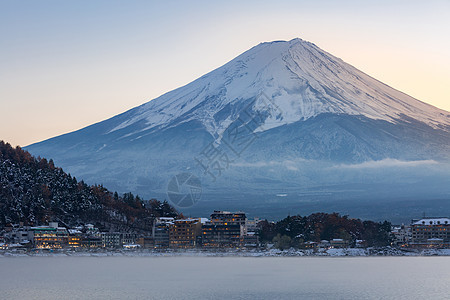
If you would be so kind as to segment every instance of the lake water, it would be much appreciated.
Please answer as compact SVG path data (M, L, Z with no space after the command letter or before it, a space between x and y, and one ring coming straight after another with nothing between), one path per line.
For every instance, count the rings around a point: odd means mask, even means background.
M307 257L117 257L0 257L0 299L208 299L450 299L450 257L349 257L343 258Z

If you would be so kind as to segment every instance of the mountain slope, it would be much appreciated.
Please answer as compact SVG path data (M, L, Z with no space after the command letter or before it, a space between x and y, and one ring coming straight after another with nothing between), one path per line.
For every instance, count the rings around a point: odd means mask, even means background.
M248 192L256 202L261 193L273 195L280 191L292 191L282 204L277 200L275 205L279 206L291 201L297 201L302 193L318 187L333 187L327 199L332 200L343 194L347 197L369 199L368 194L383 183L385 177L398 171L388 188L392 195L446 197L450 194L447 176L450 157L450 113L439 109L408 96L374 79L314 45L299 39L290 41L263 43L247 51L223 66L182 87L122 114L72 133L26 147L31 153L52 158L66 169L92 183L101 183L120 191L130 190L148 196L164 196L170 177L181 172L190 172L201 178L205 193L218 204L241 194ZM366 182L360 182L361 174L355 170L367 162L378 166L367 171ZM212 153L220 153L222 166L215 168L218 162L209 160ZM366 183L370 187L361 193L354 193L355 186L363 187ZM409 186L403 194L394 190L400 185ZM199 209L207 204L203 202L196 205Z

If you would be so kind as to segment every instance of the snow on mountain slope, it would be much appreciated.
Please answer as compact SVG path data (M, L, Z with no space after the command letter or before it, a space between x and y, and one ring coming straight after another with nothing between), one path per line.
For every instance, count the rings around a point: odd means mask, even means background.
M111 128L110 133L144 120L147 125L128 135L154 128L162 128L193 120L199 120L213 136L220 135L236 117L232 115L225 119L218 119L214 116L230 103L234 103L254 97L262 92L269 96L281 111L276 114L269 114L263 125L264 130L306 119L325 113L356 115L361 115L374 119L394 122L405 117L417 120L436 128L448 128L450 121L450 113L417 100L376 80L311 43L299 39L295 39L287 42L283 41L263 43L252 48L223 66L207 74L187 85L165 94L147 103L128 112L126 120ZM263 105L256 102L253 109L257 111L266 109Z

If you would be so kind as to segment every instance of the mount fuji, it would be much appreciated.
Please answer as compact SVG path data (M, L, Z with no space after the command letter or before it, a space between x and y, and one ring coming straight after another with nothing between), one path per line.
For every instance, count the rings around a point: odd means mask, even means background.
M98 183L121 192L130 191L146 197L174 200L169 181L180 173L196 178L196 190L201 189L202 197L192 206L178 203L182 212L189 214L207 214L213 209L241 209L258 216L283 216L291 212L336 211L361 217L386 218L405 220L423 213L432 214L450 213L450 113L415 99L380 82L309 42L296 39L289 41L278 41L259 44L222 66L190 83L119 115L71 133L25 147L32 154L50 158L73 175L92 184ZM192 198L192 186L185 194Z

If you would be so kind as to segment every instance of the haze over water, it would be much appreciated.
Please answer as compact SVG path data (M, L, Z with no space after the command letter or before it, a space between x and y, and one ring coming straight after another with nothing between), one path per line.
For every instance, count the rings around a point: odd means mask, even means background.
M449 294L450 270L450 259L446 257L355 257L351 258L289 257L282 258L230 257L57 257L15 257L13 258L0 258L0 284L1 298L6 299L196 299L447 299Z

